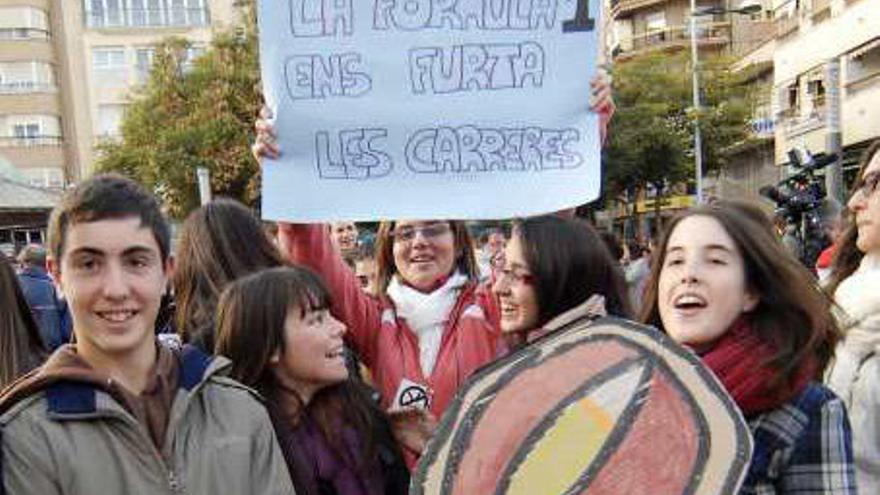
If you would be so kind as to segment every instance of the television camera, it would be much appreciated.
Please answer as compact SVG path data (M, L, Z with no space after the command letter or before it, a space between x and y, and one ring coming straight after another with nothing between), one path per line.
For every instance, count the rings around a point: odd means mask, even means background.
M770 185L761 188L758 192L776 203L776 214L786 221L783 242L800 260L806 266L812 270L819 255L829 244L830 240L825 232L820 212L827 194L823 176L816 173L837 160L837 155L823 153L812 155L797 149L793 149L788 152L789 161L787 165L796 170L794 174L784 179L774 186Z

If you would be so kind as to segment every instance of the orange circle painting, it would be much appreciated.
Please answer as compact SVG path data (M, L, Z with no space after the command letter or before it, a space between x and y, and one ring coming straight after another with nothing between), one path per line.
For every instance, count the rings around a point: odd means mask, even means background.
M654 329L615 318L561 329L479 371L460 389L424 455L414 476L411 494L432 494L580 494L589 495L646 494L716 494L735 493L744 476L751 452L751 440L745 423L731 399L697 357Z

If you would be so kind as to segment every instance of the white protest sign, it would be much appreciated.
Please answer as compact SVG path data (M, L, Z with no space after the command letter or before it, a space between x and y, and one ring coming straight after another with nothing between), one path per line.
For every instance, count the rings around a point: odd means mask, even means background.
M261 0L259 6L261 67L267 105L273 110L282 157L263 161L263 216L269 219L307 221L456 218L461 219L499 218L544 213L582 204L598 197L600 182L600 147L596 115L588 110L589 82L595 72L599 7L597 0Z

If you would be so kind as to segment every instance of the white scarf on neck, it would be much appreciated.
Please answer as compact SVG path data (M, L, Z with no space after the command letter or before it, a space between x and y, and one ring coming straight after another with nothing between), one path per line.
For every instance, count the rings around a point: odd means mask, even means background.
M873 254L867 254L863 258L858 269L841 283L835 293L835 301L845 313L845 319L841 322L845 333L845 345L849 348L858 356L865 356L872 352L880 352L880 256Z
M397 277L392 278L387 289L387 294L395 304L397 315L406 321L411 330L415 333L419 340L420 356L420 363L424 376L429 376L433 370L442 340L443 332L462 287L468 282L468 278L460 272L455 272L444 285L429 293L423 293L411 287L400 282Z

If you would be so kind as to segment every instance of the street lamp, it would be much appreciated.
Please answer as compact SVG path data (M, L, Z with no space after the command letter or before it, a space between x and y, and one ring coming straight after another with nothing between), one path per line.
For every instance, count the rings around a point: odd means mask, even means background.
M690 33L692 64L693 106L695 115L694 122L694 152L697 204L703 204L702 175L702 144L699 117L701 108L699 88L698 61L698 53L696 31L696 18L700 16L728 13L751 14L763 10L762 5L752 4L736 9L728 9L718 6L707 7L697 10L696 5L696 0L690 0L691 12L689 24Z

